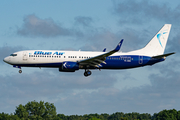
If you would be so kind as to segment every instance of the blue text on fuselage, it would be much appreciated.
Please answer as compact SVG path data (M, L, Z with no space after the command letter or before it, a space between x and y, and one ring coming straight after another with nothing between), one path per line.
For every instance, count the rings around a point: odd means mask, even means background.
M36 51L35 50L34 55L62 55L65 53L63 52L55 52L52 54L52 52L46 52L40 51Z
M63 52L54 52L53 56L54 55L63 55L65 53Z

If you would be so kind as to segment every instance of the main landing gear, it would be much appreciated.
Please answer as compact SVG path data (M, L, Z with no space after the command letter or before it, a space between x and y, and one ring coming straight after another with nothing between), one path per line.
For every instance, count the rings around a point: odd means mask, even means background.
M86 70L85 68L84 76L86 77L91 75L93 73L89 70Z

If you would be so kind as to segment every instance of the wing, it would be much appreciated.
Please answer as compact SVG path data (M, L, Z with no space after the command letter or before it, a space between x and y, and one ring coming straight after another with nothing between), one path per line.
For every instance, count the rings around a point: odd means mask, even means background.
M98 68L102 66L99 64L103 63L106 64L105 60L107 59L105 58L111 55L120 50L123 40L124 39L122 39L114 50L111 51L97 56L87 59L80 61L79 60L79 65L83 66L90 67L90 66Z

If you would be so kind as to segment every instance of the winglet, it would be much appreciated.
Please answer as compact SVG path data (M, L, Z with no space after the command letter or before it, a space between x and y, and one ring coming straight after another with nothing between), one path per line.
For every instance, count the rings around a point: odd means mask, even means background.
M107 51L106 50L106 48L104 48L103 52Z
M123 40L124 39L122 39L114 50L116 52L120 50Z

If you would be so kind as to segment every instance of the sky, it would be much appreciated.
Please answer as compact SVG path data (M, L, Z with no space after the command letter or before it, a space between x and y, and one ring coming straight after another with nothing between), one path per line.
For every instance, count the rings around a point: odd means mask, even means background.
M180 1L174 0L132 0L106 0L87 0L69 1L55 0L51 1L47 0L33 0L25 1L21 0L11 1L7 1L1 0L0 9L1 13L0 18L0 63L1 67L0 76L0 112L10 113L14 113L17 106L20 104L24 105L30 101L43 101L55 104L58 114L73 115L77 114L80 115L95 113L106 113L111 114L117 112L122 112L126 113L131 112L148 113L152 114L167 109L173 109L180 110L180 69L180 53L180 38ZM152 66L147 66L138 68L121 70L92 70L92 75L88 77L83 77L84 70L80 70L73 73L58 72L58 68L22 68L23 73L19 74L17 69L3 62L3 58L15 52L23 50L64 50L101 51L105 48L109 51L115 48L120 40L124 39L121 49L122 52L126 52L139 49L145 46L164 24L172 24L170 35L166 46L165 53L176 52L176 54L168 57L164 62L158 63Z

